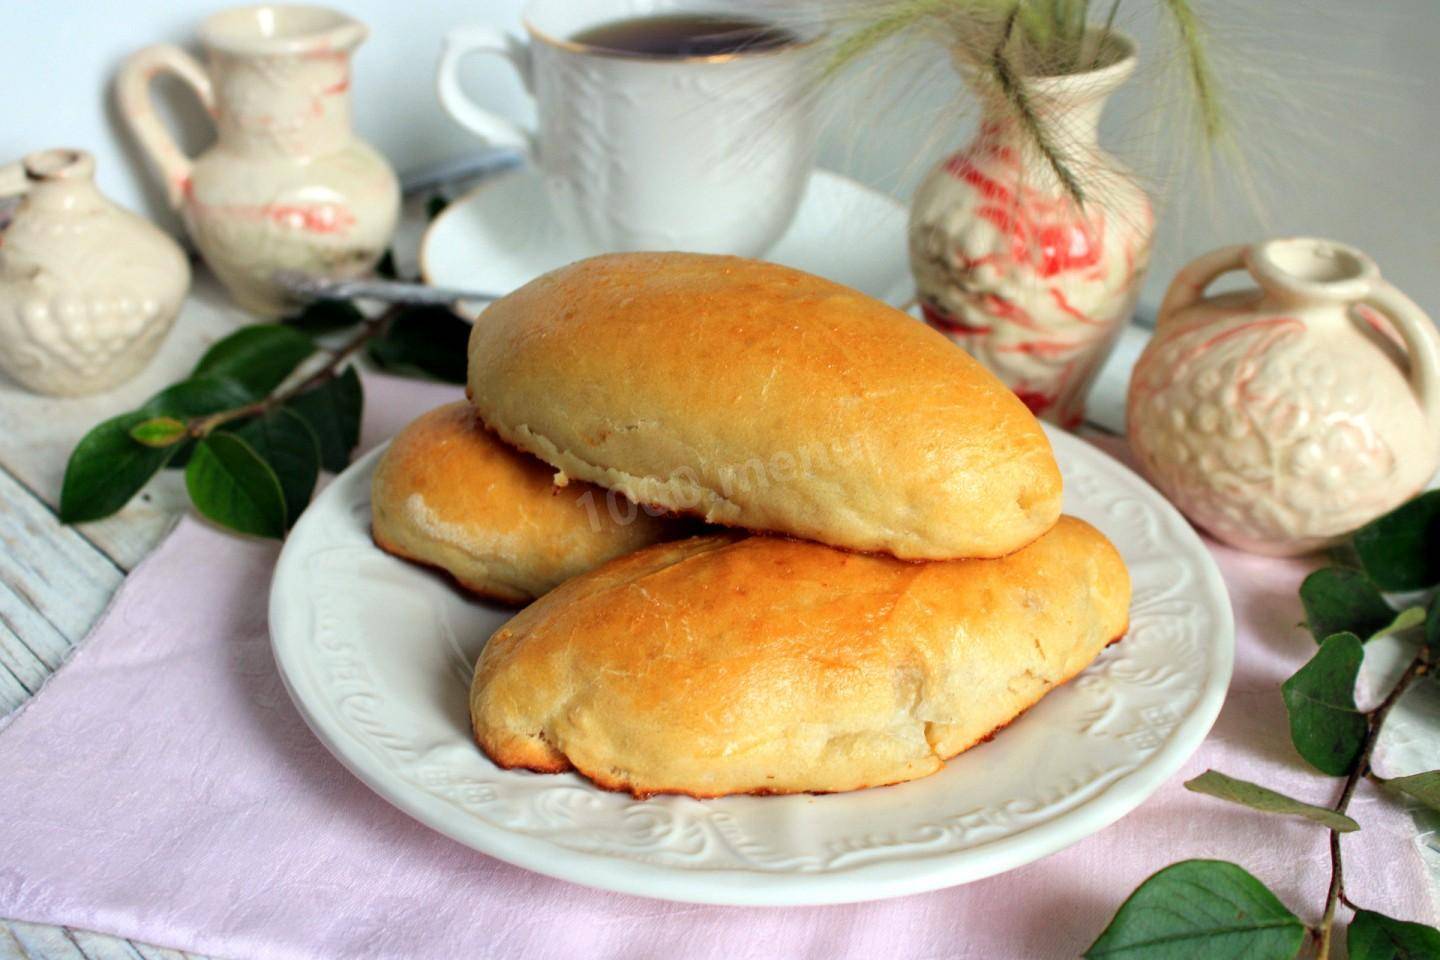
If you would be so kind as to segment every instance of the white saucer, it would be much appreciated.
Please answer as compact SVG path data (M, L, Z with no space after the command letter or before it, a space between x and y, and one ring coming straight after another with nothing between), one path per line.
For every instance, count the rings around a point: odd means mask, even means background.
M559 266L599 253L563 231L552 214L539 173L531 167L497 175L449 205L425 231L420 250L420 272L427 283L503 294ZM818 170L813 174L792 225L764 258L832 279L900 307L913 297L913 283L908 268L905 208L895 200L832 172Z
M544 775L496 768L472 742L467 693L474 662L488 637L511 613L467 597L436 574L379 551L370 537L370 481L380 449L357 461L315 499L285 542L270 591L270 629L277 664L294 701L314 732L352 772L398 808L465 845L528 869L589 886L671 900L727 904L782 905L834 903L903 895L971 881L1023 865L1075 843L1124 816L1179 770L1205 737L1219 710L1231 676L1234 636L1229 600L1213 559L1187 522L1143 480L1098 449L1056 429L1049 432L1065 481L1066 511L1094 524L1114 541L1131 570L1134 593L1129 633L1069 684L1051 693L993 740L961 755L931 777L901 785L825 796L734 797L705 801L670 795L643 801L600 790L576 774Z

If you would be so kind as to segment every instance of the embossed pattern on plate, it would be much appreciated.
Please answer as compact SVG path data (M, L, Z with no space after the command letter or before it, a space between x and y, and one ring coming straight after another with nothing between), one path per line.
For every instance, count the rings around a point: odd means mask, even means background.
M272 641L279 669L304 717L335 755L382 796L428 825L478 850L541 873L604 889L691 902L780 905L846 902L912 893L967 882L1020 866L1074 843L1125 815L1178 770L1203 739L1219 711L1231 673L1234 625L1224 585L1204 545L1175 510L1129 469L1069 434L1050 432L1066 481L1066 510L1095 524L1117 544L1131 569L1135 588L1130 632L1070 684L1052 693L993 741L963 754L932 777L893 787L824 796L636 799L599 790L575 774L543 775L497 769L474 747L469 733L467 695L471 667L487 636L508 617L507 611L466 597L439 576L379 552L369 537L369 482L379 450L357 462L319 496L289 537L276 570L269 607Z

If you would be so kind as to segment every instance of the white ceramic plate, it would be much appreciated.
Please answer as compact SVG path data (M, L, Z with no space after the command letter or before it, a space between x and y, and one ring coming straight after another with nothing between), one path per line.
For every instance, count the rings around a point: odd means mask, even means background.
M932 777L897 786L823 796L636 799L599 790L575 774L543 775L498 769L474 746L469 732L467 694L473 664L486 639L509 613L463 596L438 575L380 552L369 539L369 483L379 450L370 453L333 482L307 510L283 547L271 590L270 623L274 654L292 696L316 734L343 763L381 795L422 822L468 846L531 870L594 887L666 899L725 904L793 905L872 900L968 882L1020 866L1074 843L1125 815L1179 769L1204 738L1219 710L1231 673L1234 629L1226 591L1208 552L1186 522L1147 484L1114 460L1071 435L1051 432L1066 484L1066 509L1100 527L1119 547L1131 570L1135 590L1130 633L1074 681L1051 694L992 741L963 754Z
M494 176L454 202L428 227L421 244L420 267L426 283L503 294L548 271L596 253L565 233L552 215L539 174L530 167ZM835 280L898 306L913 298L913 283L908 270L905 210L897 201L827 170L814 172L793 223L764 258Z

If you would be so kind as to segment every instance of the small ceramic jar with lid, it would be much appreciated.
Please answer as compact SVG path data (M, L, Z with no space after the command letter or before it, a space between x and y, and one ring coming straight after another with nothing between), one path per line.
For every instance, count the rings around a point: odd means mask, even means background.
M112 203L94 186L94 159L84 151L59 149L35 153L0 171L0 192L21 197L0 233L0 369L27 388L43 395L70 396L100 392L130 379L150 361L176 317L190 283L190 266L181 248L168 235L143 218Z

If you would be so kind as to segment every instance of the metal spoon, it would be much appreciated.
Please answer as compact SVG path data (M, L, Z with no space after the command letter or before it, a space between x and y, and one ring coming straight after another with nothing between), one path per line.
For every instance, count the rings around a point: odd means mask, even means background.
M274 276L275 282L299 300L338 299L370 299L393 303L428 304L448 305L460 301L493 301L500 298L501 294L432 286L424 284L399 281L368 279L336 280L308 275L297 271L278 271Z

